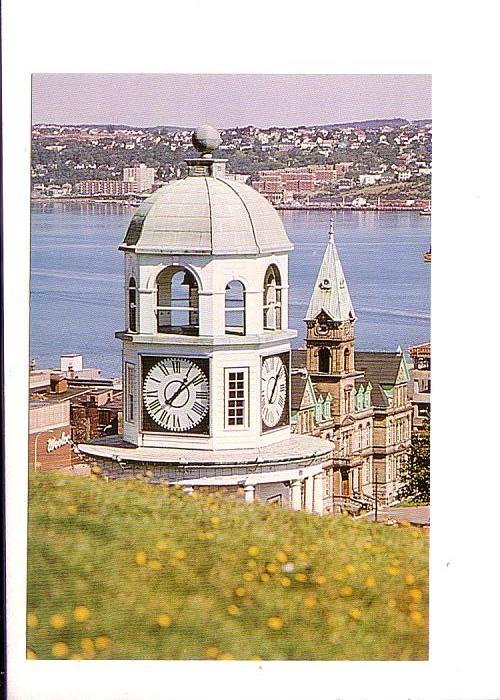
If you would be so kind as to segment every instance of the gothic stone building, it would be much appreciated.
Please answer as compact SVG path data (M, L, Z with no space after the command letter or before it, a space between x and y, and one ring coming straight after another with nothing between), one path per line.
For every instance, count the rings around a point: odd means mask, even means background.
M332 495L333 510L354 509L362 504L373 504L375 498L381 503L391 503L397 499L399 469L410 447L412 419L412 407L408 397L409 372L403 353L399 349L395 352L356 352L354 329L356 318L335 242L332 222L327 247L320 268L306 316L307 331L305 349L292 351L292 420L295 432L311 434L328 439L334 444L333 465L326 488Z

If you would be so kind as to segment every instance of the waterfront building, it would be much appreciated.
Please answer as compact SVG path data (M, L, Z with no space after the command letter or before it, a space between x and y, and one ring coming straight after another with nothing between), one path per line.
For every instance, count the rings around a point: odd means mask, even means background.
M431 350L430 343L425 343L420 345L412 346L409 350L412 362L411 371L411 398L414 409L413 422L415 428L421 428L425 421L430 420L431 408Z
M82 196L92 197L99 196L120 196L132 194L136 191L134 187L133 183L116 180L85 180L80 182L76 183L75 187L76 193Z
M241 488L248 503L257 499L321 513L330 508L331 442L309 435L291 434L290 343L297 333L288 327L288 254L292 247L279 216L270 203L250 186L224 176L226 162L211 155L220 142L219 134L209 126L194 132L193 143L201 155L187 161L188 177L167 184L150 196L134 214L121 248L125 255L125 285L126 329L115 334L123 343L124 406L123 435L104 438L79 445L82 451L97 461L109 477L127 477L138 470L154 481L177 483L186 488L222 488L236 492Z
M143 192L151 190L155 179L156 170L142 163L138 166L124 168L123 173L123 181L132 184L134 192Z
M408 397L409 370L402 352L355 352L355 313L334 238L333 220L331 220L327 246L322 260L305 319L307 329L305 348L292 352L292 389L293 405L296 413L295 430L326 438L334 444L332 468L327 487L332 494L331 507L334 512L344 509L353 510L362 506L371 507L376 499L380 503L391 503L397 499L399 470L410 447L412 407Z

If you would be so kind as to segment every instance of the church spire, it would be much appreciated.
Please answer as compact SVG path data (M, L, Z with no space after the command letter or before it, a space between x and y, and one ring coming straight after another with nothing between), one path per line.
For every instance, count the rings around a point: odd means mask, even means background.
M355 314L334 238L334 221L331 217L326 250L317 276L314 289L305 318L306 321L314 321L323 311L334 322L355 321Z

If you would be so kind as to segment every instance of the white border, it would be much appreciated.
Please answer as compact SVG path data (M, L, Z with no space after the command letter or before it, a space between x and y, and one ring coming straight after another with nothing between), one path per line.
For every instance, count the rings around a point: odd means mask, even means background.
M497 215L493 208L498 201L496 111L489 97L497 93L496 25L485 2L478 1L465 12L456 4L381 2L337 5L315 1L306 4L256 1L245 5L225 1L172 3L89 0L74 6L60 0L43 3L3 0L4 95L4 189L6 449L7 509L9 698L47 700L146 698L307 698L315 694L338 698L490 699L499 696L498 663L498 497L500 493L494 400L485 401L484 387L493 392L498 384L496 350L497 304L488 318L486 308L498 296ZM27 415L29 219L30 72L81 72L434 73L433 324L433 507L431 619L432 661L416 663L291 662L218 664L189 662L25 662L24 655L26 516Z

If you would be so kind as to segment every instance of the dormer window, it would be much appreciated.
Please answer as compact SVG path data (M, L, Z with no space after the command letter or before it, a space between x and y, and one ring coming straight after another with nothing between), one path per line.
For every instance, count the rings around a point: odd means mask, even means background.
M198 284L192 272L185 268L174 266L163 270L157 277L157 301L156 312L158 333L188 335L199 335L199 293Z

